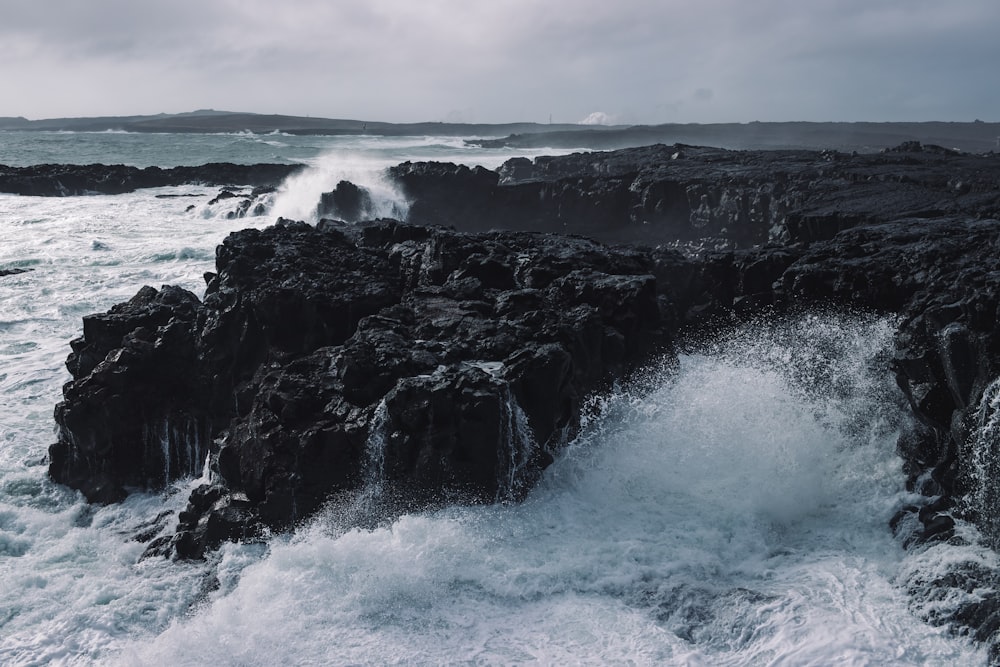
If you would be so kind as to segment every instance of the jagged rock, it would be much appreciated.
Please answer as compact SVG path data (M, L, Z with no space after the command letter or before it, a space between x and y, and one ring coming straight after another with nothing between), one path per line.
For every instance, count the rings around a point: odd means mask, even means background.
M201 404L205 394L198 375L190 372L197 356L194 334L201 305L192 293L173 287L165 287L159 292L147 286L126 304L119 304L108 313L84 318L84 337L76 340L66 365L75 379L63 387L65 400L56 407L55 416L61 438L49 449L50 474L54 480L80 489L90 501L109 502L122 499L129 488L161 488L174 479L200 471L210 440L210 424Z
M347 181L341 180L333 191L322 194L317 210L317 216L321 218L332 215L348 222L355 222L372 217L372 199L370 194L367 190Z
M599 153L583 153L560 157L514 158L494 172L438 163L404 163L389 170L411 201L409 221L424 224L451 224L466 230L515 229L581 234L604 241L652 244L715 238L740 249L767 242L795 243L829 240L842 230L912 217L930 218L951 215L1000 218L1000 158L992 155L968 155L911 142L881 154L846 154L829 151L738 151L679 145L661 145Z
M197 496L182 516L174 548L182 556L199 556L222 540L253 535L260 525L282 530L317 511L326 500L364 484L377 412L381 414L383 473L387 482L407 491L413 504L457 498L478 502L520 497L578 426L584 398L656 353L669 349L673 329L664 325L655 264L648 251L607 248L591 241L520 233L473 235L385 222L350 227L328 222L317 227L284 221L272 228L234 233L217 249L217 272L208 275L204 303L178 289L146 289L106 314L89 317L68 363L75 376L56 412L61 438L52 448L52 476L102 503L120 498L129 487L156 488L178 476L200 472L210 446L216 482L210 495Z
M222 189L219 194L208 202L208 205L211 206L228 199L237 198L239 195L231 190L229 189Z

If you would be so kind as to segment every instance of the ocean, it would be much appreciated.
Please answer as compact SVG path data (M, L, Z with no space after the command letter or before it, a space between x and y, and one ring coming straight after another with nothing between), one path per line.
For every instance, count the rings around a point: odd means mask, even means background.
M678 366L651 363L642 383L593 398L595 415L522 504L448 507L386 519L375 526L353 527L331 512L262 544L225 546L203 563L140 558L145 546L133 537L166 513L173 518L199 479L182 480L163 493L134 493L122 504L98 508L46 478L46 449L54 440L52 411L69 376L63 364L84 315L105 310L147 285L175 284L201 294L217 245L232 230L272 224L278 216L314 221L318 196L344 178L371 188L380 211L406 214L406 200L381 174L384 167L406 160L445 160L494 168L513 155L564 154L564 150L517 151L470 148L452 137L306 137L244 133L225 135L0 132L0 164L109 163L164 167L212 162L303 162L310 166L272 194L265 215L228 220L226 202L208 205L219 189L191 186L152 189L116 196L41 198L0 194L0 269L31 269L0 278L0 660L2 665L742 665L985 665L985 651L925 619L956 601L913 594L950 562L996 562L996 554L978 545L973 527L958 523L967 545L938 544L905 551L887 527L891 516L909 501L894 438L909 416L889 373L893 321L862 314L812 313L781 322L758 321L711 342L691 341Z

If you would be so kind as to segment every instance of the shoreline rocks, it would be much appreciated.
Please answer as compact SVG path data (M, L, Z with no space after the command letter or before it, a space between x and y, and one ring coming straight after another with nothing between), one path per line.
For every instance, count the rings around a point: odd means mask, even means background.
M1000 155L969 155L911 142L894 150L873 154L848 154L835 151L774 150L770 151L734 151L676 144L554 157L514 158L495 171L447 163L409 162L390 168L389 173L410 200L408 221L417 224L445 224L471 232L496 228L578 234L605 242L651 244L706 241L725 248L747 248L766 243L791 244L828 240L844 229L908 218L935 218L954 214L986 219L1000 217Z
M352 226L326 222L316 227L294 222L231 234L217 251L218 273L210 275L204 301L178 288L146 289L105 315L89 316L67 364L73 376L55 413L60 436L50 452L50 475L98 502L117 501L130 487L156 488L197 471L209 451L217 474L216 489L199 492L182 520L175 546L180 556L200 556L221 535L252 532L251 526L285 529L318 509L331 495L360 488L370 472L375 414L383 411L380 473L390 483L406 489L414 504L439 502L444 497L483 502L519 498L577 429L584 399L656 354L670 354L674 327L665 326L655 272L663 269L646 254L630 249L610 249L590 241L521 233L465 234L386 221Z
M244 165L228 163L211 163L198 166L182 166L170 168L151 167L141 168L123 165L106 165L100 164L82 165L48 164L23 167L0 166L0 192L31 196L61 197L100 194L120 194L132 192L138 189L190 184L221 185L276 186L289 176L304 169L304 164L264 164Z

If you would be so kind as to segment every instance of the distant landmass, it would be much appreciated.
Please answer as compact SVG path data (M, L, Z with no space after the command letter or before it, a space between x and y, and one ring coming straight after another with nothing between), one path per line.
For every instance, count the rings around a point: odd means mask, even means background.
M256 133L281 132L302 135L363 135L402 136L427 135L469 137L492 137L548 131L562 131L578 129L585 126L570 124L549 125L534 123L476 124L436 122L396 123L358 120L221 111L206 109L186 113L131 116L64 118L29 120L22 117L0 117L0 130L71 131L108 131L190 133L219 133L249 131Z
M870 152L912 141L975 153L1000 151L1000 123L977 121L969 122L763 122L708 124L675 124L618 126L526 123L480 124L434 122L400 123L222 111L205 109L184 113L135 116L71 118L32 120L20 117L0 117L0 130L41 131L111 131L175 133L278 132L300 135L454 136L466 138L469 143L485 147L522 148L571 148L607 150L663 143L678 143L738 149L759 149L778 148L851 150Z
M549 129L542 125L542 131L517 133L498 139L472 139L467 142L484 147L525 148L582 148L608 150L657 144L684 144L748 150L771 149L835 149L845 151L872 152L913 141L966 152L981 153L1000 150L1000 123L974 122L754 122L743 124L673 124L594 128L580 126L570 129Z

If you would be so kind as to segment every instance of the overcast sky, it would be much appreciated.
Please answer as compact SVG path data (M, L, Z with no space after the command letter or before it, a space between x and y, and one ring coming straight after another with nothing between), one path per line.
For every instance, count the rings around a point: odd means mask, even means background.
M867 120L1000 120L1000 0L169 0L0 0L0 116L46 117L172 113L202 108L391 121L577 122L589 117L624 123Z

